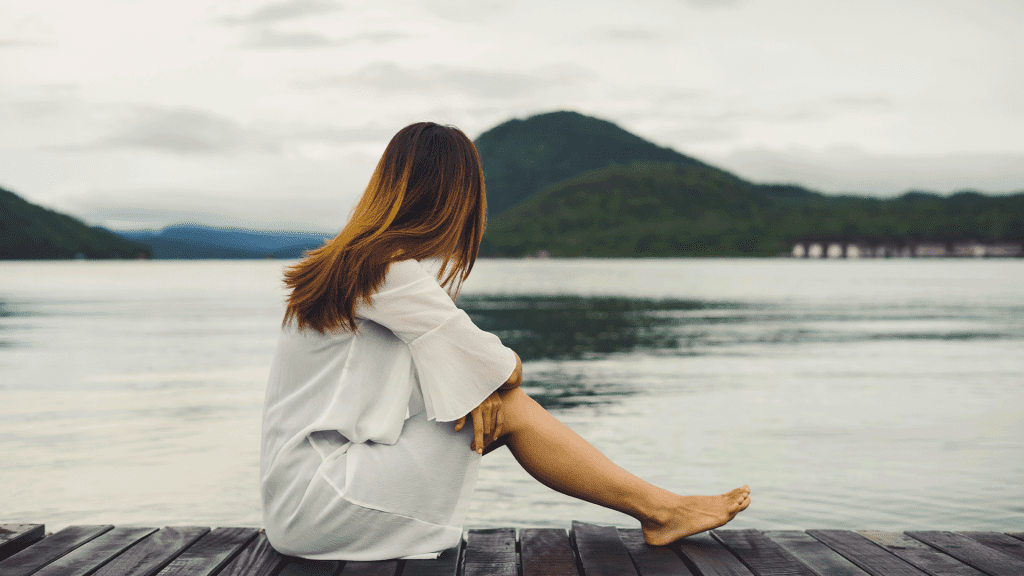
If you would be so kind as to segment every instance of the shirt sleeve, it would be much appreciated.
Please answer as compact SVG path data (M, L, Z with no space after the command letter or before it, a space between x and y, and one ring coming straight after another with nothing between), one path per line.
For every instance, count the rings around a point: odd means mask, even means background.
M356 316L385 326L409 346L422 393L428 419L444 422L453 421L468 414L507 380L516 367L515 353L503 345L498 337L478 328L465 312L456 307L451 298L434 277L414 260L391 263L384 283L369 302L356 307Z

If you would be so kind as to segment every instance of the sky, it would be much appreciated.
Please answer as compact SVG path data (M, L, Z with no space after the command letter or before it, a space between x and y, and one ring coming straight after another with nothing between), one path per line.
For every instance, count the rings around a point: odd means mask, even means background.
M0 185L34 202L113 229L151 229L182 222L281 230L336 231L341 228L391 136L408 123L425 120L457 125L472 138L505 121L557 110L572 110L613 122L638 135L759 182L794 182L823 192L894 196L911 189L949 193L966 188L998 194L1024 190L1024 3L1019 0L657 0L604 1L476 0L369 1L333 0L0 0Z

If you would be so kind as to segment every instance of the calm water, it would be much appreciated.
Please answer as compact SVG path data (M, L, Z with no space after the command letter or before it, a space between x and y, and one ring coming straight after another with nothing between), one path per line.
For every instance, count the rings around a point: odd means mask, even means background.
M755 503L730 525L737 528L1024 529L1024 261L813 261L763 260L480 261L459 302L481 326L496 333L523 357L529 392L624 468L678 493L713 493L750 483ZM45 522L49 528L96 523L259 525L257 474L262 395L283 309L279 261L0 263L0 521ZM568 526L571 519L634 526L633 519L553 493L530 478L504 449L485 458L467 526Z

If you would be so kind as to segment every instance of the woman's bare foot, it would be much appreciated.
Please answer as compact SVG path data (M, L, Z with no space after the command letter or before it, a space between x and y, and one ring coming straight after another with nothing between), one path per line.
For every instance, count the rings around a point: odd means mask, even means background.
M733 519L737 513L747 508L750 503L750 488L746 485L721 495L715 496L680 496L674 495L677 500L664 508L659 518L641 522L646 542L651 545L666 545L684 537L721 526Z

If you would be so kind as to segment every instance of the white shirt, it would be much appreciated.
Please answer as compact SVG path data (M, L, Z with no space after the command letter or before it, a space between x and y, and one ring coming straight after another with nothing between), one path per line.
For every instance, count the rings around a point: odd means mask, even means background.
M322 334L310 329L298 331L292 322L282 329L266 392L261 455L261 485L265 529L271 543L282 553L316 559L374 560L434 554L459 542L464 517L475 484L479 457L470 447L471 422L457 435L451 422L467 414L508 379L516 365L515 354L495 336L476 327L426 269L413 259L391 264L383 284L370 301L356 306L358 330L354 333L339 328Z

